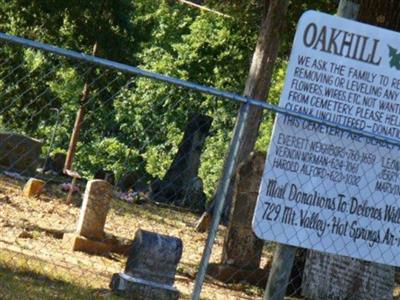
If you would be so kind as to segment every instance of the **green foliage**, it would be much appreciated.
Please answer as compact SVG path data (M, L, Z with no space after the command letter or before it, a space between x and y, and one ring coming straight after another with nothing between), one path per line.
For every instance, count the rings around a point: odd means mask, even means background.
M136 79L134 89L126 90L114 101L118 121L124 134L135 138L133 144L141 144L147 171L154 176L162 177L171 162L176 151L189 115L193 112L199 112L213 117L212 135L207 139L200 172L205 184L206 194L211 197L220 172L228 144L231 131L234 125L237 105L215 98L146 79ZM164 1L153 14L158 17L152 23L154 28L142 52L138 55L142 68L161 73L239 93L243 90L250 56L256 37L256 31L251 35L242 34L243 28L240 22L210 14L202 14L195 16L187 13L187 8L178 5L170 5ZM143 19L149 23L148 18Z
M71 0L67 1L51 0L0 0L0 31L35 39L65 47L90 52L93 45L96 41L105 48L101 46L98 54L113 59L123 59L132 58L130 51L132 47L133 27L131 21L131 17L134 10L133 2L129 0L107 0L89 1Z
M131 149L116 138L112 137L93 141L89 144L80 144L79 146L80 150L77 155L77 161L76 168L84 171L85 175L89 177L98 170L103 169L114 171L117 179L128 169L138 171L138 162L140 162L140 157L136 151Z
M208 199L213 194L229 144L236 117L238 105L234 103L144 78L132 77L113 71L82 64L34 50L5 45L0 51L0 64L4 63L0 71L0 128L28 134L44 141L43 153L59 151L66 151L78 107L83 104L86 112L73 168L90 177L98 169L114 170L118 179L127 170L134 171L148 180L163 176L171 163L180 143L189 115L194 112L205 114L213 118L212 128L202 155L200 172ZM0 31L50 43L63 47L90 53L95 42L99 43L97 55L139 66L145 69L237 93L243 90L262 18L266 12L263 1L209 0L204 3L231 16L227 18L195 9L174 1L160 0L101 0L97 1L19 0L0 0ZM279 61L274 74L269 101L277 105L282 85L295 26L302 11L311 8L332 10L336 5L333 0L291 1L287 21L288 25ZM265 150L269 142L274 116L267 113L262 124L257 149ZM84 103L80 102L85 81L89 85L90 99ZM50 149L49 140L55 131L54 148Z
M85 81L89 83L91 97L85 105L87 111L93 112L87 114L80 139L82 144L78 149L76 165L83 174L92 174L101 162L106 162L105 168L115 168L118 174L125 160L131 166L131 160L124 156L114 161L118 166L110 163L115 149L101 139L113 128L110 116L112 105L108 99L127 79L122 75L115 79L115 73L107 72L103 70L94 70L88 66L39 51L15 46L8 46L1 49L0 60L4 65L0 72L2 90L0 94L1 114L5 130L16 131L40 139L44 142L43 153L47 154L50 150L59 149L66 151ZM98 42L98 55L135 64L135 57L131 54L135 51L132 18L135 9L131 0L71 1L46 1L38 0L28 1L20 0L6 1L0 0L0 30L9 33L90 53L94 43ZM92 157L97 151L96 146L107 149L107 151L99 152L98 160ZM127 146L120 143L114 143L122 149L117 154L125 153ZM55 131L55 141L52 149L50 149L50 138ZM109 149L111 159L104 159ZM97 121L100 126L91 126ZM60 112L59 117L53 107Z

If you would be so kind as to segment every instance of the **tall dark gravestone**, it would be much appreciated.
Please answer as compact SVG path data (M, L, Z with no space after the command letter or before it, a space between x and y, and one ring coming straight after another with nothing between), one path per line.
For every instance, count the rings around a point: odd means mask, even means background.
M124 273L118 273L113 275L110 286L114 292L125 295L130 299L169 300L174 300L179 299L179 291L173 286L177 267L182 255L183 245L180 239L142 230L137 230L134 241L129 251L129 255Z
M185 129L183 139L180 144L176 155L170 167L162 180L158 180L152 183L151 188L151 198L158 202L171 203L180 206L189 208L197 211L201 211L205 209L206 198L204 193L202 180L198 177L198 173L200 165L200 157L212 123L212 118L201 114L192 114L189 119Z

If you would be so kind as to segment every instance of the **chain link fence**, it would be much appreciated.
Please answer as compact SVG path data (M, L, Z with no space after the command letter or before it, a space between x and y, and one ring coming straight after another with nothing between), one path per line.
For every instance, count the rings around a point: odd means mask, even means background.
M200 299L262 299L269 276L282 264L288 274L288 281L276 286L292 299L322 299L357 295L358 299L372 299L379 292L385 300L396 295L395 267L310 251L306 248L395 265L397 261L399 210L396 205L400 167L397 141L375 134L364 133L362 124L338 123L327 118L315 119L306 111L295 108L312 101L308 96L293 93L287 96L292 108L286 109L113 62L2 34L0 57L0 262L0 299L88 299L101 297L116 298L128 289L134 299L176 297L178 290L183 300L200 295ZM243 117L251 104L265 108L267 119L279 112L267 162L266 153L255 152L235 170L236 151L242 135L240 122L235 126L237 111ZM213 220L209 220L209 235L194 230L200 215L214 197L217 201ZM231 216L227 226L217 225L224 204L221 200L231 201ZM72 132L78 135L72 166L64 168ZM228 194L229 181L234 174L234 193ZM290 253L286 262L277 254ZM324 103L320 100L310 104L317 108ZM354 103L351 109L355 110L362 105ZM371 199L381 199L376 206ZM261 198L256 207L260 189ZM297 245L291 248L282 244ZM298 84L308 84L305 79Z

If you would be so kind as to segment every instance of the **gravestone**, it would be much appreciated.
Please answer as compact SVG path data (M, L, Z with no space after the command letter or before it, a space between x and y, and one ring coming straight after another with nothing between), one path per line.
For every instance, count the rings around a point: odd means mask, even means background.
M240 282L244 281L250 283L264 286L268 276L268 272L260 268L260 264L263 246L264 242L256 237L252 229L252 219L258 195L259 187L263 171L265 160L265 154L258 152L253 152L246 161L242 163L238 169L236 176L236 184L234 192L231 215L227 233L224 243L221 264L210 264L207 273L218 280L225 282Z
M43 190L45 183L44 181L34 178L30 178L28 182L25 185L23 191L23 195L26 197L39 197Z
M344 256L340 256L314 251L308 251L302 283L302 292L304 296L311 300L323 300L328 299L347 300L388 300L393 299L394 279L394 268L390 266L371 262L363 261Z
M66 155L67 154L58 152L53 155L53 171L57 172L58 174L62 174L63 172L66 159Z
M133 189L136 182L140 179L140 175L136 172L132 171L128 171L127 173L123 174L118 182L118 186L121 191L123 192L127 192L132 189Z
M100 169L96 171L94 175L94 179L100 179L104 180L108 182L112 185L114 185L115 181L115 176L113 171L106 170L102 169Z
M106 180L90 180L87 184L84 196L77 228L77 233L87 238L94 239L102 239L104 236L104 227L109 208L110 201L112 196L111 186Z
M131 299L166 300L170 300L179 299L179 291L173 287L177 266L181 257L183 248L182 241L177 238L146 231L139 229L136 233L134 241L130 250L126 266L124 273L118 273L113 275L110 286L114 292L123 294Z
M150 197L155 201L167 203L172 203L178 206L186 207L198 211L204 211L206 199L203 189L203 185L202 181L198 176L198 172L200 164L200 158L207 135L208 136L212 121L212 118L201 114L192 114L189 119L185 129L183 138L179 146L178 151L170 167L162 180L157 180L151 184L151 193Z
M43 168L43 172L53 172L59 175L62 175L63 173L66 158L66 154L62 153L55 153L52 157L48 156L45 160Z
M140 192L148 192L149 188L149 186L148 182L150 181L151 175L146 172L147 171L141 170L139 171L128 171L122 175L120 179L118 180L117 185L121 192L127 192L131 191Z
M106 180L92 180L87 183L84 195L76 232L73 234L65 234L64 237L65 243L74 251L82 251L90 253L101 254L110 252L112 249L112 245L105 243L105 235L104 228L112 194L112 186Z
M42 143L37 140L23 135L11 133L0 133L0 167L4 168L8 171L14 171L20 173L24 175L31 175L35 173L39 163L39 158L41 150Z

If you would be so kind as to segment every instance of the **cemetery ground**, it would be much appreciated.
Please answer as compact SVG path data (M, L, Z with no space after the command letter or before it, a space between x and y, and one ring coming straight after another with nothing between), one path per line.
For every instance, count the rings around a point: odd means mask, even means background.
M62 240L63 233L73 232L75 230L80 208L81 195L76 195L72 204L65 204L66 195L57 184L48 184L39 198L28 198L21 195L25 182L0 175L0 299L120 299L111 293L109 285L112 274L123 271L126 261L126 256L112 253L105 256L90 255L79 251L73 252L65 247ZM191 292L206 238L206 233L198 233L194 229L198 216L182 209L160 206L152 202L144 201L130 203L113 198L105 227L105 232L115 237L123 243L129 244L138 228L164 234L180 237L184 246L183 255L178 268L175 284L181 293L181 299L190 299ZM263 289L245 284L226 284L207 278L202 294L202 299L262 299ZM221 226L210 262L220 262L223 240L227 229ZM268 263L272 256L272 249L265 246L262 262L262 266ZM400 299L400 292L398 287L395 292L396 299Z
M65 247L62 240L63 233L75 231L80 209L80 196L76 195L72 204L65 204L66 195L57 184L48 184L39 199L23 197L22 192L25 182L0 175L0 295L2 299L119 299L108 288L113 273L123 272L126 261L125 256L112 253L106 256L89 255L82 252L73 252ZM163 234L180 237L184 246L183 255L178 268L175 284L181 293L181 299L189 299L205 242L206 233L198 233L193 229L199 216L182 209L160 206L151 202L129 203L113 198L105 227L105 232L113 235L127 245L133 238L138 228ZM261 299L262 290L248 285L240 284L232 284L226 285L208 278L202 293L202 299ZM225 229L221 228L211 261L219 262ZM272 253L268 252L264 257L264 265Z

